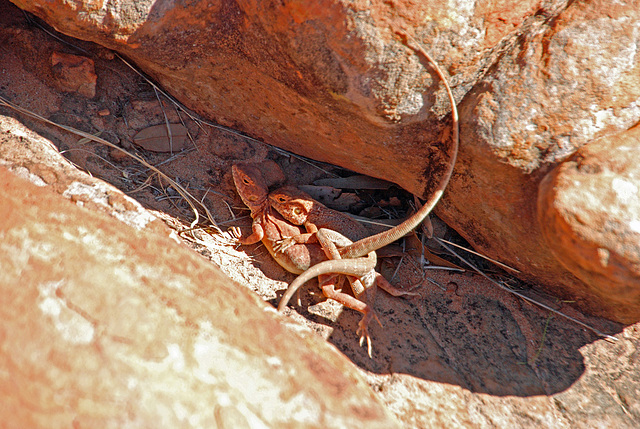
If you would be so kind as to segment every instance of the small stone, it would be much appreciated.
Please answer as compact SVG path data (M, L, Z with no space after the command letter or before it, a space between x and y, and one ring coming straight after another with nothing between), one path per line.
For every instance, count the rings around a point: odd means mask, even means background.
M117 161L122 161L128 158L128 155L122 151L117 149L111 149L109 153L110 157L114 160Z
M85 57L58 52L57 51L52 53L51 59L52 71L60 90L65 92L76 93L88 98L93 98L95 95L95 91L97 79L93 60Z

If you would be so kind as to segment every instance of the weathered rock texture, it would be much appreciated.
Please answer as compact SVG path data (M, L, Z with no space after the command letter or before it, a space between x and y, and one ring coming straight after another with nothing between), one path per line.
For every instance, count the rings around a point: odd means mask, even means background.
M327 376L317 400L304 401L304 409L314 411L323 400L329 406L346 388L337 374L320 364L300 372L298 359L289 366L291 346L304 356L314 351L330 353L319 362L333 359L333 349L315 345L315 340L290 336L288 328L270 328L286 320L236 289L244 286L271 303L294 277L283 270L260 245L236 248L223 235L200 231L189 240L185 230L194 214L167 187L163 187L138 162L117 151L0 107L0 164L46 189L35 191L9 176L8 182L17 186L0 196L3 215L10 199L13 212L0 220L24 213L20 237L33 238L8 256L0 239L0 282L17 268L10 261L29 266L18 285L6 292L3 286L0 326L0 426L16 427L59 426L124 427L126 418L141 417L131 425L143 427L245 426L242 397L228 382L243 381L264 368L274 369L274 379L257 377L258 383L273 382L261 392L285 392L280 401L245 404L250 413L267 408L283 422L279 427L305 426L308 416L290 405L310 386ZM592 332L517 299L479 276L460 273L416 270L411 252L400 264L383 263L380 270L400 288L416 284L422 298L396 299L380 293L374 307L385 326L371 325L374 348L372 360L359 345L355 330L361 316L330 301L321 302L313 285L301 291L302 306L292 305L286 323L304 335L303 323L344 353L354 364L339 370L358 386L361 374L404 428L447 427L589 428L594 427L637 428L640 424L639 362L640 332L637 325L626 327L580 313L564 304L562 310L619 339L614 345L599 339ZM102 47L63 36L57 39L29 21L24 13L0 0L0 94L13 102L66 125L96 133L135 151L130 142L140 129L181 119L169 103L162 104L141 78ZM146 160L161 167L207 205L221 226L250 227L230 176L231 164L243 160L274 159L296 183L308 183L328 173L238 136L187 120L183 121L196 143L177 155L140 152ZM51 53L68 51L93 58L99 79L95 98L61 91L51 70ZM196 317L211 321L212 331L247 327L215 351L233 350L238 352L224 361L214 352L208 357L189 352L199 343L202 323L184 326ZM167 239L167 223L188 244L239 282L218 285L219 273ZM219 384L204 386L191 378L203 375L198 364L209 358L220 364L209 373L225 377ZM82 219L62 226L57 214L82 213ZM317 419L323 426L342 409L332 406ZM178 416L189 414L188 422L159 413L170 405ZM134 197L148 212L96 177L101 178ZM68 343L69 336L81 342L93 330L95 340L89 345ZM48 273L60 274L39 290L37 281ZM1 237L8 243L22 243L13 230ZM264 341L272 341L258 359L246 354L261 348ZM372 426L358 413L348 425ZM278 361L297 380L278 376ZM131 273L129 284L114 281L105 285L101 277L124 279ZM51 148L51 143L70 161L93 176L82 173ZM218 317L223 308L235 308L230 317ZM67 248L71 266L58 256ZM116 407L118 421L104 417ZM104 217L105 212L122 223L117 226ZM420 240L409 236L407 251ZM57 199L53 192L64 195L71 201ZM65 39L83 51L63 45ZM115 249L104 246L110 243L123 243ZM92 421L91 411L104 413ZM183 289L173 288L179 276ZM82 279L81 288L68 280ZM24 345L28 355L12 344ZM150 425L143 417L154 414ZM84 241L73 245L80 233ZM135 273L146 277L137 283Z
M77 171L45 141L2 116L0 142L4 167L0 165L0 278L0 387L2 428L102 427L200 427L204 428L281 427L396 427L394 419L345 357L308 330L306 334L288 324L252 292L230 280L206 260L169 237L170 230L146 210L114 188Z
M561 229L550 227L543 239L542 229L552 216L543 211L561 201L538 206L538 186L552 166L560 164L579 148L598 137L617 134L637 123L640 118L640 58L633 49L640 42L640 10L638 2L616 3L595 1L591 2L574 2L543 25L529 28L466 96L461 105L463 149L457 173L439 213L449 222L463 226L459 230L481 248L527 272L548 286L557 296L576 299L583 309L624 322L637 321L640 317L640 279L626 274L629 281L624 289L620 288L619 279L594 274L601 271L599 258L585 258L579 274L575 269L567 270L562 257L552 250L558 242L564 243L564 254L582 253L581 244L571 242ZM628 264L637 265L640 242L628 242ZM640 218L636 205L625 205L621 215L629 220ZM566 183L564 195L582 194L581 183ZM639 164L640 151L628 151L629 163ZM602 250L617 253L616 248L602 242ZM586 223L584 228L598 231L599 225ZM631 181L639 185L637 177Z
M342 2L326 0L311 6L296 2L199 1L182 4L157 1L107 3L55 1L45 3L15 0L15 4L45 19L62 32L101 44L125 54L184 103L199 112L283 148L395 182L418 195L430 192L446 160L450 134L446 117L449 108L438 83L413 52L402 45L393 31L406 26L450 73L460 105L462 126L462 147L459 167L438 213L482 251L521 270L523 278L544 285L556 295L577 300L577 304L591 312L627 322L640 319L640 289L637 282L621 297L608 299L618 280L601 277L598 283L589 283L592 276L575 276L546 244L562 237L543 239L537 200L538 185L548 171L591 140L623 131L640 120L639 56L635 50L640 38L640 5L638 1L612 2L605 0L578 2L564 0L460 2ZM584 270L598 271L600 262L591 260Z
M51 69L61 90L67 92L76 92L88 98L94 97L97 78L92 60L88 58L80 56L54 52L51 56Z
M589 285L607 285L608 289L604 287L592 289L594 294L603 295L598 297L598 301L611 300L620 304L616 319L632 322L633 316L626 313L629 303L640 305L636 287L640 279L640 169L640 165L632 154L640 149L640 126L618 135L598 139L579 149L577 153L568 160L562 163L542 180L539 198L541 221L543 231L554 254L572 273Z

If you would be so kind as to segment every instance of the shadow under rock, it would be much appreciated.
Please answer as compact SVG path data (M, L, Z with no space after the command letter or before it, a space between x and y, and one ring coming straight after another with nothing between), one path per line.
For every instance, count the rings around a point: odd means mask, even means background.
M598 339L595 334L559 316L550 317L549 312L532 306L497 288L478 276L449 273L430 274L431 278L436 276L443 285L454 281L458 286L446 292L430 284L419 289L423 298L406 299L393 297L383 292L378 292L375 308L384 328L372 321L370 328L373 345L373 359L368 358L365 347L359 347L356 329L361 314L344 309L335 323L329 323L334 329L329 340L361 368L378 374L401 373L426 380L457 385L474 392L502 396L550 395L566 390L583 374L585 367L579 348ZM584 316L584 320L603 331L615 334L621 330L621 326L610 321Z

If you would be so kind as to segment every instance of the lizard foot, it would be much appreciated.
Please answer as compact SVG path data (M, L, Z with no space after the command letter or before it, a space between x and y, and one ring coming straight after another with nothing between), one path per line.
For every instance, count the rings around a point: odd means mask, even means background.
M241 243L242 233L240 228L235 226L228 229L231 236L232 240L234 240L236 246L243 244Z
M377 286L385 291L391 295L397 297L405 297L409 298L414 297L422 297L419 293L415 292L411 292L419 286L419 284L407 290L400 289L396 287L391 284L380 274L376 272L376 282Z
M414 290L419 289L422 285L423 284L419 283L418 284L411 286L406 293L407 296L410 297L419 297L422 299L423 299L423 295L419 292L413 292Z
M359 344L361 348L366 338L368 356L372 359L372 347L371 338L368 331L368 325L373 317L380 325L382 328L382 325L376 314L374 310L367 311L359 323L356 333L360 335Z
M296 241L292 238L294 237L288 237L283 239L282 239L275 242L273 246L274 251L282 253L284 252L296 243Z

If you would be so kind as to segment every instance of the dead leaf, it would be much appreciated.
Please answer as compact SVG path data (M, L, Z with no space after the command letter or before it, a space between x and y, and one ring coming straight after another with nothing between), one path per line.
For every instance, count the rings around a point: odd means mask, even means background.
M301 185L297 187L308 194L314 199L323 203L324 205L328 201L332 201L339 197L341 190L328 186Z
M161 124L143 129L135 135L133 139L134 143L149 151L156 152L178 152L185 148L185 144L187 133L187 128L180 124ZM170 129L170 137L166 130Z
M353 175L353 176L342 178L335 178L319 179L314 182L315 185L324 186L329 186L341 189L375 190L385 190L393 186L393 183L384 180L363 175Z
M357 204L361 203L361 199L355 193L342 192L338 189L328 186L301 185L299 188L310 195L314 199L331 208L340 211L349 211Z

